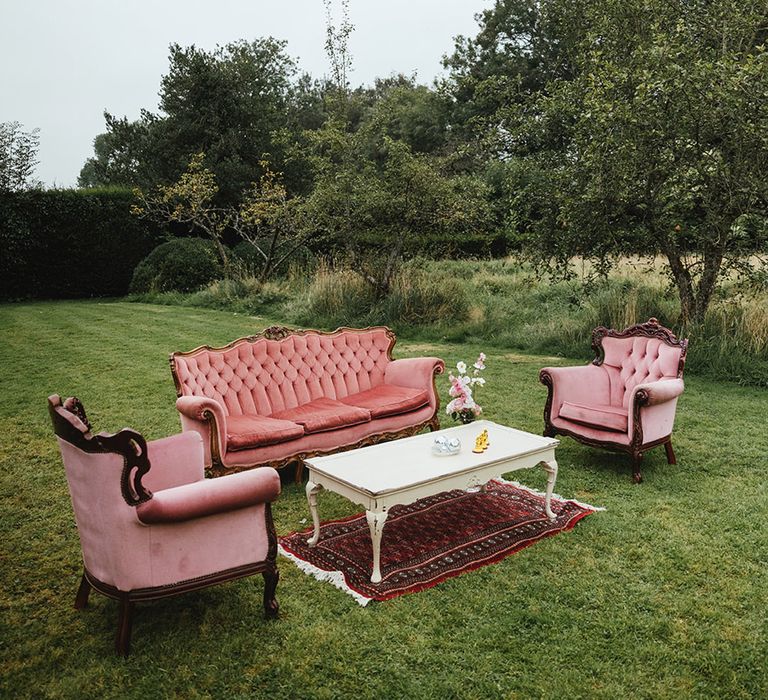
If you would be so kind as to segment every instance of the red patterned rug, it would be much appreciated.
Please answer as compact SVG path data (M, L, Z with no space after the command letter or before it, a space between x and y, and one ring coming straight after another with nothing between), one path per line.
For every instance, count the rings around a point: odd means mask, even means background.
M488 483L486 492L449 491L418 501L409 505L392 507L384 527L381 546L382 582L371 584L372 550L369 527L364 513L339 520L322 523L319 543L311 548L305 543L313 528L279 538L279 552L294 561L301 569L321 580L328 581L350 594L364 606L371 600L384 600L429 588L447 579L500 560L544 538L574 527L579 520L599 509L576 501L553 496L552 507L557 519L550 521L544 513L544 496L524 487L501 480L494 480Z

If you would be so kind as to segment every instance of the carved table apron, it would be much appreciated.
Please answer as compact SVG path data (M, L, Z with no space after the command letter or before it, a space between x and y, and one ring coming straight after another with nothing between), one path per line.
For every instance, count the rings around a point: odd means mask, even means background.
M481 419L473 423L353 450L329 456L306 459L309 475L306 491L315 531L307 543L312 547L319 541L320 523L317 505L317 494L322 488L337 493L364 507L371 534L373 553L372 583L381 582L380 551L383 529L391 506L408 504L425 497L449 490L482 487L492 478L515 470L534 467L541 464L548 475L544 510L550 519L555 519L550 504L558 468L554 453L558 440L528 433ZM448 438L459 437L462 445L459 455L435 456L431 450L435 438L442 435ZM484 429L488 431L488 449L481 454L474 454L475 440Z

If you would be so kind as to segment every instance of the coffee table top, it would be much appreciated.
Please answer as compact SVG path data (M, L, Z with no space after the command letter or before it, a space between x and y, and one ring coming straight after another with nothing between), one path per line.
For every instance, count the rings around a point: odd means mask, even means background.
M540 436L480 419L472 423L347 451L332 455L307 459L306 464L313 473L321 474L374 496L441 479L447 476L484 467L513 458L548 451L560 443L557 439ZM448 456L436 456L431 451L435 438L441 435L447 438L458 437L461 442L460 454ZM483 454L472 453L476 438L484 429L488 429L489 447Z

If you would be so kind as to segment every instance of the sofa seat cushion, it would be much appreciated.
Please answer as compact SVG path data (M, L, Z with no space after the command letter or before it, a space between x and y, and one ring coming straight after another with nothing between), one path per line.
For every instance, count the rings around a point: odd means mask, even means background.
M617 432L628 432L628 412L625 408L606 405L594 405L590 406L566 401L562 405L559 412L561 418L592 427Z
M306 434L317 433L355 425L370 421L371 415L367 409L347 405L333 399L321 398L297 407L272 414L272 418L290 421L300 424Z
M362 408L369 410L372 419L401 414L423 407L429 403L429 396L428 391L394 385L382 384L366 391L350 395L340 400L345 404Z
M247 415L235 416L229 415L227 419L227 450L241 450L272 445L289 441L304 436L304 428L299 424L286 420L278 420L273 418L254 415Z

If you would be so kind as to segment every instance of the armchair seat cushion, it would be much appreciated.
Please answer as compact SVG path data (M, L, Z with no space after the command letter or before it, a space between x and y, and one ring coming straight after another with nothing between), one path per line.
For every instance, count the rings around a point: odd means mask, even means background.
M155 524L180 522L234 510L261 503L274 501L280 493L281 488L279 475L274 469L264 468L256 470L230 475L216 479L206 479L156 492L150 500L136 506L136 516L143 524Z
M227 419L227 449L234 451L277 444L304 436L304 428L297 423L286 420L280 420L273 418L254 415L248 415L234 416L230 415Z
M305 433L309 434L328 431L368 422L371 420L371 413L366 409L354 406L350 406L336 400L325 398L320 398L294 408L275 413L270 417L284 421L291 421L302 426Z
M628 409L607 405L595 405L589 406L582 404L565 401L560 408L559 416L564 419L588 426L601 429L624 433L628 431Z
M369 410L372 419L388 416L398 415L421 408L429 403L429 395L427 391L394 385L384 384L368 390L347 396L341 400L344 404Z

